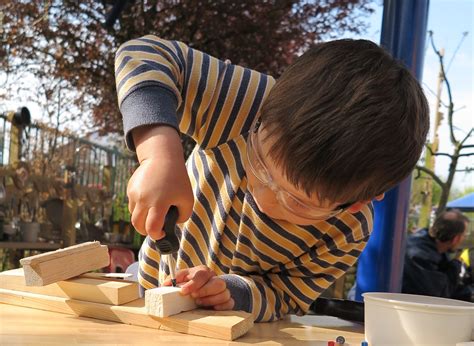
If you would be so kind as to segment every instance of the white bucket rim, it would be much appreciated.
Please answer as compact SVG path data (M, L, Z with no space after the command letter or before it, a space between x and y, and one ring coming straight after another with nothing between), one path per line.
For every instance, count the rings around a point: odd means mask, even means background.
M464 310L467 312L474 311L474 303L465 302L463 301L446 298L418 295L399 293L377 292L369 292L361 294L365 299L369 300L376 301L385 305L393 306L393 304L406 308L410 308L410 307L418 309L422 308L426 308L446 311L447 312L455 310ZM407 300L403 298L412 299L412 300ZM413 300L417 300L419 301L411 301Z

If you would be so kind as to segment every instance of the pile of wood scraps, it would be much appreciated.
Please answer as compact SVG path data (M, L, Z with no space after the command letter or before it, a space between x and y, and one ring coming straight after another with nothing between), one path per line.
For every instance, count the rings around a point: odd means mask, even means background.
M103 257L108 249L97 242L90 242L52 252L26 258L21 261L24 268L12 270L0 273L0 303L20 306L134 325L227 340L234 340L248 332L253 325L253 318L249 313L236 311L218 311L198 309L189 298L181 296L176 289L167 289L162 292L158 288L147 294L148 303L139 297L138 284L132 281L108 277L98 273L87 273L88 271L97 270L108 265L108 258Z

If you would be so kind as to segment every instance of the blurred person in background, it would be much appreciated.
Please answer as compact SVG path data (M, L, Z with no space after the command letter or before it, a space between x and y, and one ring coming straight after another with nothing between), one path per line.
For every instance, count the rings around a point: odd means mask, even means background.
M465 264L461 261L459 248L465 237L468 227L469 219L458 210L452 209L441 213L436 219L430 229L422 229L415 233L408 236L404 269L402 291L404 293L434 296L474 302L474 287L471 276L467 275Z

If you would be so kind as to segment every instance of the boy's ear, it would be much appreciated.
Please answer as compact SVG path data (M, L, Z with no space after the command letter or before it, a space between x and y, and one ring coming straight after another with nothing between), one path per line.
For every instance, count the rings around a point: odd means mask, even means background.
M347 210L348 212L352 213L356 213L360 211L364 206L370 202L370 201L366 202L357 202L351 205Z
M360 211L363 207L371 202L372 201L369 200L365 201L360 201L353 204L347 209L350 213L356 213ZM375 200L379 201L383 200L385 194L384 193L379 195L374 198Z
M383 194L378 195L374 198L375 200L380 201L384 199L385 193L381 193Z

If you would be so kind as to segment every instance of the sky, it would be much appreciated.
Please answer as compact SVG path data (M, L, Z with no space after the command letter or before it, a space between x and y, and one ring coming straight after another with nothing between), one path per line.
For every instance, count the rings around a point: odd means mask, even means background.
M433 30L436 45L438 49L445 48L445 58L448 79L451 85L455 107L454 123L457 128L456 132L459 138L474 126L474 0L430 0L427 30ZM434 121L435 94L439 67L438 60L429 43L427 35L422 84L430 104L432 120L431 125ZM356 37L369 39L379 44L383 9L381 5L383 1L379 0L376 10L367 20L369 27L366 33ZM439 129L440 147L440 152L451 152L452 148L449 138L449 128L445 118ZM474 187L474 172L469 174L458 172L455 178L454 187L461 191L468 187ZM447 176L449 161L441 157L436 160L435 172L443 178ZM26 102L26 106L31 110L33 120L41 120L41 112L38 106L30 102ZM474 167L474 156L467 158L461 158L457 168ZM16 109L18 105L18 99L10 104L4 105L9 109ZM443 88L442 101L447 105L447 95L446 88ZM463 35L467 30L468 34L461 43ZM474 145L474 134L469 142ZM355 37L352 35L345 35L345 37ZM429 138L434 137L431 132Z
M455 110L453 123L458 128L457 132L458 138L463 138L474 125L474 0L432 0L430 4L430 10L428 24L428 29L433 31L436 45L438 49L445 48L445 60L447 64L447 77L450 82ZM432 111L436 103L434 93L427 90L428 88L435 92L439 69L438 58L429 45L425 55L423 78L423 83ZM439 130L440 144L440 152L452 152L449 137L449 127L445 118ZM474 172L469 174L458 172L454 182L457 187L468 186L474 186ZM445 175L448 170L449 161L444 158L438 158L436 164L436 173ZM461 158L459 162L459 168L468 166L474 168L474 155L468 158ZM441 99L447 104L447 91L444 87ZM463 34L467 30L467 35L459 47ZM474 145L474 133L468 142ZM474 152L472 149L463 152Z
M438 50L445 48L445 67L447 71L447 78L451 87L455 112L453 123L457 129L455 133L458 139L463 138L474 125L474 0L430 0L427 30L433 31L435 45ZM431 115L431 130L433 129L436 100L437 81L439 72L439 61L431 46L428 35L426 36L425 55L422 81L422 85L430 105ZM383 9L381 4L367 21L370 26L366 33L356 37L369 39L377 43L381 42L380 38ZM440 144L439 152L451 153L453 148L449 138L449 127L445 118L438 131ZM455 176L454 187L462 191L468 187L474 187L474 172L469 174L457 172ZM449 164L449 159L442 157L437 157L434 171L444 180L447 175ZM474 155L468 158L460 158L457 168L474 167ZM444 104L448 104L447 90L445 86L442 90L442 100ZM474 144L474 133L468 143ZM467 36L462 40L464 32L468 32ZM429 135L429 139L433 139L433 131ZM446 111L445 107L441 106L441 112ZM462 151L465 153L474 152L473 150Z

